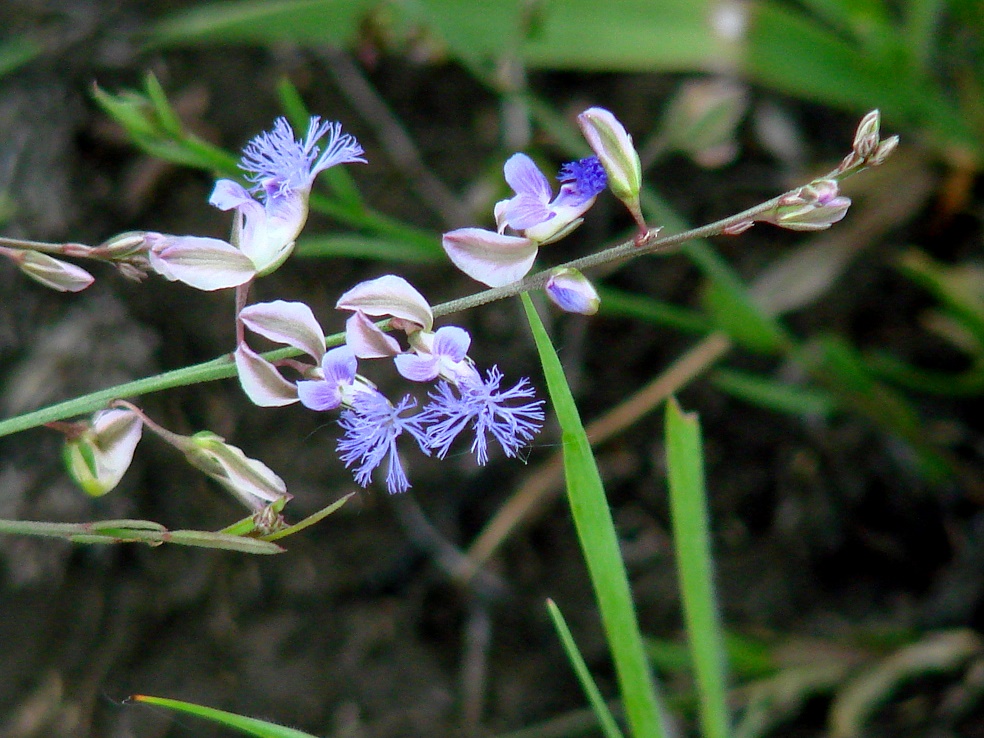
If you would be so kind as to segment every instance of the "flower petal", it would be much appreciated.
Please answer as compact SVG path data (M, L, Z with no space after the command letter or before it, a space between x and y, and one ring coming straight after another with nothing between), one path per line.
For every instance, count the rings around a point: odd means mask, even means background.
M262 407L276 407L288 405L298 401L296 386L282 377L275 366L250 349L246 344L242 343L237 348L234 355L240 383L244 391L253 403Z
M301 350L319 362L326 351L324 333L309 306L303 303L278 300L270 302L253 304L246 307L240 312L239 317L248 328L254 332L276 342L289 345Z
M171 281L180 281L198 289L210 291L238 286L247 283L256 276L256 270L251 260L243 253L231 245L218 239L192 236L169 236L157 233L147 233L145 239L149 247L148 255L151 266L155 271Z
M456 326L444 326L435 333L432 350L434 354L447 357L457 362L464 359L470 346L471 340L470 334L463 328Z
M336 308L344 310L360 310L368 316L390 316L407 320L429 332L433 325L433 316L430 306L422 295L403 278L393 275L386 275L361 283L344 293L336 304Z
M378 328L361 310L357 310L346 322L346 342L354 351L356 356L360 358L382 358L395 356L401 353L400 345L395 339Z
M530 196L539 200L544 203L549 202L552 196L552 191L549 181L529 156L518 152L508 159L504 166L504 172L505 180L516 193Z
M461 228L443 235L442 246L453 263L471 277L491 287L500 287L517 281L526 275L532 267L538 251L537 244L528 238L504 235L477 228Z

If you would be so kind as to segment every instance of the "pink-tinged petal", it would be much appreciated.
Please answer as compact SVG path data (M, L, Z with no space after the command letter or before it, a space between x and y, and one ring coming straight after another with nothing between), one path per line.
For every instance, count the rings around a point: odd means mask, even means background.
M260 276L271 273L281 266L293 251L296 237L302 230L308 215L308 195L306 191L302 192L291 190L284 194L269 198L262 218L252 214L247 215L246 222L240 247L253 261Z
M508 201L504 214L504 220L509 226L518 231L522 231L554 218L555 213L539 198L524 194L520 194Z
M432 350L433 353L439 356L445 356L456 362L462 361L465 357L470 346L471 338L469 333L464 329L457 326L444 326L435 333Z
M500 287L517 281L526 275L532 267L538 251L538 244L527 238L504 235L476 228L463 228L444 234L441 245L453 263L471 277L491 287Z
M215 207L225 211L240 207L245 204L251 202L256 202L254 199L244 187L235 181L227 179L221 179L217 181L209 199L209 203Z
M152 269L171 281L180 281L198 289L209 291L233 287L247 283L256 276L255 267L248 257L231 245L218 239L192 236L175 237L154 233L149 233L144 237L149 247L148 256Z
M398 371L407 380L421 382L430 381L438 377L440 369L440 362L438 357L432 355L402 354L393 359Z
M297 383L297 394L300 401L305 407L317 411L326 411L338 408L342 402L342 394L337 383L320 380L302 380Z
M552 190L549 182L546 177L538 168L531 158L524 154L516 153L504 165L505 180L517 194L524 194L538 199L545 204L552 198Z
M239 317L250 330L273 341L295 347L303 351L319 362L326 351L324 333L309 306L303 303L278 300L272 302L251 304L240 312Z
M297 391L294 384L283 378L274 365L264 359L244 344L240 344L235 351L235 360L241 386L252 402L260 407L279 407L297 402Z
M381 330L358 309L346 322L346 342L354 351L356 356L360 358L382 358L395 356L401 353L400 345L394 338Z
M344 310L360 310L368 316L391 316L409 321L425 330L430 330L433 325L433 315L430 307L425 298L403 278L393 275L385 275L378 278L360 283L342 295L336 304L336 308Z

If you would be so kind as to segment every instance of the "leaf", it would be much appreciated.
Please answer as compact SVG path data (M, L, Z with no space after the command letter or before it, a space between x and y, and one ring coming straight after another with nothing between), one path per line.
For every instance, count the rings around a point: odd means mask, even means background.
M667 735L655 683L642 639L616 532L597 466L559 359L528 294L521 296L540 357L552 402L562 430L564 467L569 504L592 583L615 666L625 711L634 736L658 738Z
M548 599L546 604L550 616L570 662L598 720L602 733L608 738L623 738L623 735L605 702L578 648L571 632L560 610L553 600Z
M813 388L799 387L759 375L725 369L718 369L710 378L715 387L737 398L749 403L772 411L806 415L829 415L837 408L837 402L834 396L829 392Z
M316 736L272 723L188 702L166 698L143 695L134 695L130 697L132 701L159 706L194 716L238 730L243 733L258 738L317 738Z

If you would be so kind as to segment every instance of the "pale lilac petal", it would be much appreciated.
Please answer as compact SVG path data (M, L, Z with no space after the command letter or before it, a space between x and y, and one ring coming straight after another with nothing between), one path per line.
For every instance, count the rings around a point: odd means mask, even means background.
M360 310L368 316L390 316L407 320L428 331L433 327L433 315L431 309L425 298L403 278L393 275L386 275L361 283L344 293L336 304L336 308L346 310Z
M504 220L509 226L518 231L522 231L550 220L556 215L551 208L539 198L524 194L520 194L507 202L504 212Z
M326 411L338 408L342 402L342 394L337 383L320 380L302 380L297 383L297 393L299 401L307 408L318 411Z
M241 185L233 180L225 179L220 179L216 183L209 199L210 204L224 211L230 210L241 206L250 202L256 202L247 190Z
M470 346L471 338L469 333L464 329L457 326L444 326L435 333L432 350L435 355L448 357L456 362L462 361L465 357Z
M530 157L521 153L516 153L504 165L505 180L517 194L524 194L538 199L544 203L549 202L552 196L552 190L549 182Z
M438 356L413 354L396 355L394 362L400 375L409 380L421 382L434 380L438 375L440 370L440 362Z
M444 234L441 245L453 263L464 272L478 281L491 287L500 287L518 281L530 271L537 255L538 248L536 243L526 238L504 235L476 228L463 228Z
M401 353L400 345L395 339L378 328L361 310L357 310L346 322L346 342L354 351L356 356L360 358L382 358L395 356Z
M256 276L256 270L251 260L235 247L219 239L190 236L180 237L149 233L144 237L150 247L148 255L151 266L157 273L172 281L181 281L195 288L208 291L233 287L247 283Z
M352 348L346 345L342 345L327 351L322 360L322 370L326 381L349 384L355 379L357 371L357 357Z
M235 351L235 359L240 383L244 391L253 403L262 407L278 407L298 402L297 391L294 384L283 378L276 367L244 344L240 344Z
M272 302L258 303L247 306L240 312L239 317L250 330L275 342L290 345L303 351L319 362L326 351L324 333L309 306L303 303L278 300Z

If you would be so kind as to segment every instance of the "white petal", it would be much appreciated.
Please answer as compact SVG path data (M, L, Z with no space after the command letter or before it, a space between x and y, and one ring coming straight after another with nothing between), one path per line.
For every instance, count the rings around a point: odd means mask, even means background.
M270 302L253 304L246 307L239 314L244 324L252 331L273 341L295 347L303 351L320 363L326 349L323 330L319 324L309 306L303 303L278 300Z
M385 275L376 279L360 283L342 295L335 306L339 309L348 310L360 310L368 316L390 316L407 320L429 331L433 325L433 315L430 307L425 298L403 278L393 275Z
M241 387L253 403L262 407L275 407L288 405L298 401L295 385L282 377L274 365L264 359L243 343L235 351L235 360Z
M503 235L477 228L465 228L446 233L442 240L442 245L452 262L460 269L473 278L491 287L500 287L521 280L531 269L538 251L537 243L526 238Z

